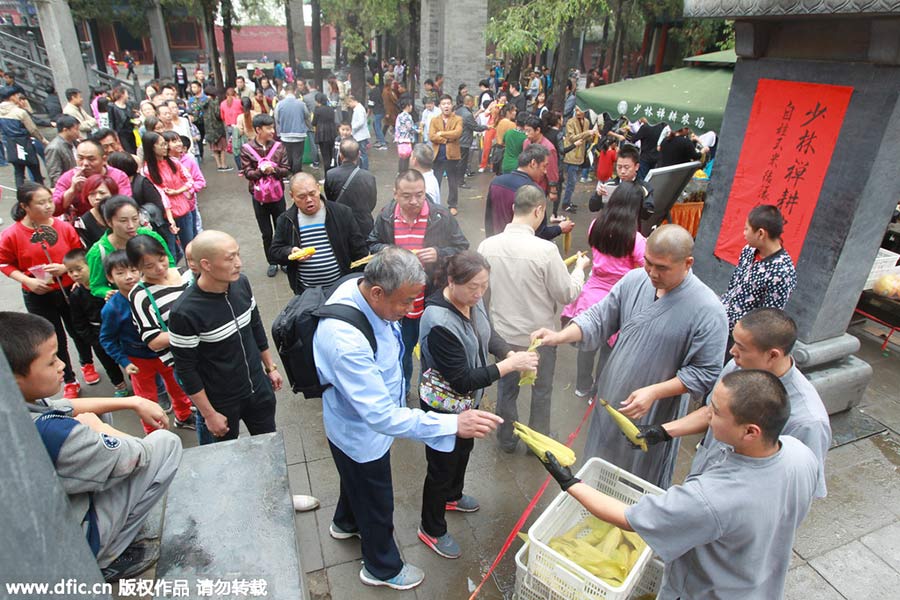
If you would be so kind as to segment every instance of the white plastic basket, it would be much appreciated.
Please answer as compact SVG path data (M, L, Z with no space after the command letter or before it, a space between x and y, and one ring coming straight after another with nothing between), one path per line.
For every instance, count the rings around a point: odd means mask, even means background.
M530 581L539 581L551 595L542 597L557 597L569 600L626 600L651 558L652 552L649 547L644 549L623 583L617 587L613 587L550 548L548 544L553 537L563 534L591 514L583 506L566 493L561 493L534 523L529 530L530 549L528 553L527 569ZM582 468L577 475L584 483L627 504L634 504L645 494L662 494L661 489L599 458L592 458ZM587 530L575 536L580 537L587 534Z
M528 558L528 542L515 554L516 571L515 594L515 600L561 600L558 595L550 591L548 587L529 575L526 565ZM658 558L652 558L647 563L643 573L629 596L629 600L635 600L649 594L655 594L660 590L664 566Z
M881 276L897 272L896 266L900 255L882 248L880 248L863 289L871 289L875 283Z

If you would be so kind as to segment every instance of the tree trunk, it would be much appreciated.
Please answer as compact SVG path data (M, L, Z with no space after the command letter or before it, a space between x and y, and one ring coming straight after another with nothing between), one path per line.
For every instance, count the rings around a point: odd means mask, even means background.
M341 34L341 26L335 26L335 47L334 66L334 70L337 70L341 65L341 55L342 51Z
M606 67L606 63L608 44L608 37L610 18L608 11L604 19L602 39L601 42L601 53L598 68L602 70Z
M363 106L367 106L367 98L366 91L367 91L365 74L366 64L365 53L360 53L350 59L350 77L352 94Z
M209 0L205 0L204 5L204 24L210 43L209 52L210 50L210 58L212 69L217 85L220 85L223 80L219 53L216 41L215 32L215 22L217 10L217 4Z
M410 22L409 26L410 48L410 54L407 58L408 63L407 70L409 85L408 87L412 98L416 98L417 94L418 79L415 74L419 73L420 59L420 24L421 18L420 3L416 0L409 2L409 10Z
M224 46L225 78L217 77L217 86L224 92L225 87L234 87L236 80L236 68L234 55L233 32L233 19L234 15L233 10L232 0L221 0L221 5L223 24L223 42Z
M559 110L564 106L566 94L565 90L568 71L574 39L574 21L569 21L565 26L562 33L558 47L558 52L554 66L553 75L553 91L550 103L554 110Z
M296 65L296 54L293 42L293 33L291 9L291 0L284 0L284 5L285 13L288 54L289 55L288 60L290 65Z
M620 0L616 9L615 26L614 47L613 62L613 67L611 77L611 82L619 81L622 59L622 50L624 43L625 32L624 31L625 26L622 17L624 7L626 0Z
M321 29L321 10L319 0L311 0L312 26L312 47L314 71L314 76L316 87L319 91L323 91L322 58Z

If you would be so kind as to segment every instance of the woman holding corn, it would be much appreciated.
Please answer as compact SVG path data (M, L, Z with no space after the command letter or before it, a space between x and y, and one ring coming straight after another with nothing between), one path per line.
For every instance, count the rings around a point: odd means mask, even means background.
M420 325L421 371L419 390L421 409L427 412L459 413L479 406L485 388L509 373L535 371L539 356L533 352L512 352L506 342L494 331L482 299L489 285L490 265L484 257L473 251L464 251L449 258L446 265L446 286L427 298ZM441 452L426 446L427 474L424 482L421 521L418 531L418 538L443 558L456 558L460 556L460 548L447 530L445 511L475 512L480 508L477 500L463 493L466 466L473 447L473 440L458 438L452 452ZM488 364L488 352L503 359L495 364Z

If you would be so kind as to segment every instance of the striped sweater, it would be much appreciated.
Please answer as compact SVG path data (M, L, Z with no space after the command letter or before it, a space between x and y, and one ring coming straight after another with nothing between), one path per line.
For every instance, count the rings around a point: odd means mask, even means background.
M227 293L206 292L197 284L190 286L172 306L169 316L170 349L175 359L175 369L185 392L192 395L204 390L214 408L232 405L248 398L263 386L270 385L262 367L261 352L269 348L266 335L249 281L243 274L238 280L230 284Z

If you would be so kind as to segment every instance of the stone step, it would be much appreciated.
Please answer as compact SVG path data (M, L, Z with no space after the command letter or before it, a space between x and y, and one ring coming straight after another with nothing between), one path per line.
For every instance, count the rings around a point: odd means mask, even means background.
M168 491L163 520L159 559L156 570L157 579L169 582L186 581L191 597L228 598L236 597L236 589L215 588L216 582L227 582L227 586L254 586L250 591L265 589L265 597L307 599L294 528L294 514L289 487L285 450L281 433L275 432L185 450L179 470ZM163 588L157 597L167 597ZM245 590L244 596L253 596Z

